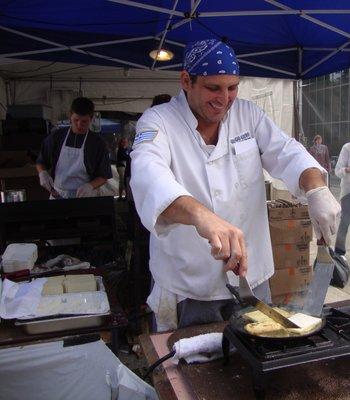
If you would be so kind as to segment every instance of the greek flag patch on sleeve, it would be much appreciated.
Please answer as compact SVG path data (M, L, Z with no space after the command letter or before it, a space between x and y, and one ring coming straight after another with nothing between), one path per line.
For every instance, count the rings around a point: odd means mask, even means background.
M135 137L133 145L135 145L134 146L146 141L153 141L156 136L158 132L159 131L153 130L146 130L148 131L143 131L136 134Z

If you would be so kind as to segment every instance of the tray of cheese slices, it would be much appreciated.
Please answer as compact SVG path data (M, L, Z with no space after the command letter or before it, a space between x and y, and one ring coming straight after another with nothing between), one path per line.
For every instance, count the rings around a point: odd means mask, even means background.
M61 275L48 278L43 287L39 304L35 315L30 318L20 318L16 320L15 325L24 329L27 334L38 334L49 333L68 330L97 327L103 325L110 318L110 307L107 295L103 284L102 277L91 274L81 274L77 275Z

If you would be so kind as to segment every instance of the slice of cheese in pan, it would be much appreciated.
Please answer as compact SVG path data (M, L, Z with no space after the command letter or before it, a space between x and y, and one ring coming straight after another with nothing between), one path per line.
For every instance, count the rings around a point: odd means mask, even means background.
M251 321L256 322L275 322L272 319L260 311L259 310L255 310L257 311L253 311L245 314L243 315L251 320ZM291 313L283 309L276 307L274 307L274 311L275 310L284 316L288 318L292 315Z
M272 322L266 321L265 322L261 322L249 323L245 325L245 330L249 333L255 336L280 337L287 337L289 336L289 332L278 323L273 321Z
M279 337L295 336L304 335L317 329L321 325L322 321L320 318L313 317L302 313L298 313L293 315L287 311L276 307L274 309L282 314L290 320L300 326L300 328L285 328L281 325L259 311L254 311L243 315L253 322L245 325L245 330L251 334L258 336Z

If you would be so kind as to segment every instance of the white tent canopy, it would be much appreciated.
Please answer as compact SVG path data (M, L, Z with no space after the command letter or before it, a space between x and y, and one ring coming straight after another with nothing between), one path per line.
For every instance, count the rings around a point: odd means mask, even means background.
M87 96L93 100L98 111L122 111L130 113L141 113L150 106L153 96L164 92L174 96L180 91L179 71L152 71L148 70L116 68L101 66L93 66L35 61L16 62L1 65L0 94L0 101L2 105L0 112L0 118L4 119L6 115L6 104L39 104L50 105L53 109L52 122L66 118L72 99L79 95ZM239 97L254 101L284 130L291 135L293 130L293 81L270 78L246 78L242 77L239 89Z

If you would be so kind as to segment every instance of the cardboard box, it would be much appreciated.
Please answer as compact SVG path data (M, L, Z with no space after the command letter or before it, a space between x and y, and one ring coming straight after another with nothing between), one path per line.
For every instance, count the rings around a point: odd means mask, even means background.
M310 263L310 248L309 243L301 244L293 244L290 243L286 244L274 245L272 248L275 269L281 269L291 267L295 267L308 266Z
M289 292L284 294L276 295L272 295L272 304L275 305L282 305L286 306L292 304L297 307L299 306L300 310L303 307L305 299L306 291L302 291L304 292Z
M304 219L290 219L286 220L269 221L270 233L272 245L285 244L305 244L309 243L312 239L312 225L310 220Z
M294 267L275 270L275 274L270 278L270 287L272 296L282 295L287 293L303 291L305 290L307 285L310 283L312 276L312 266L303 266L301 267Z
M272 185L271 194L271 199L273 200L277 199L281 199L289 201L293 201L293 197L291 193L288 190L284 189L278 189Z
M267 202L268 210L268 216L270 221L278 220L297 219L309 219L308 207L307 205L303 205L299 203L291 203L291 206L288 207L287 205L282 203L277 200Z

